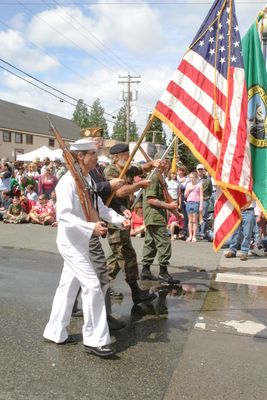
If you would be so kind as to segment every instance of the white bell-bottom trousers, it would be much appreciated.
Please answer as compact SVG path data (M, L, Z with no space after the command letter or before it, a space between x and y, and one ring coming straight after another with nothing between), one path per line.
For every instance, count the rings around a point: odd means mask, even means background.
M46 339L52 340L56 343L64 342L68 336L67 327L70 322L73 305L80 285L83 293L81 295L84 319L83 332L83 343L86 345L96 347L105 345L111 343L107 322L105 304L103 295L98 278L89 257L88 247L85 249L77 249L72 246L68 246L58 245L59 251L64 260L64 264L59 285L56 291L49 320L45 328L43 335Z

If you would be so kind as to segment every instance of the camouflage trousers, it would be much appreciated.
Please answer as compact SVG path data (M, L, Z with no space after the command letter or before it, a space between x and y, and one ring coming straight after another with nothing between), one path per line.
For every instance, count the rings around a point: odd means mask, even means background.
M171 257L171 243L170 236L166 227L166 226L151 225L147 225L146 228L144 243L143 250L143 257L142 262L143 266L149 266L153 263L156 256L158 253L158 260L160 267L168 268L169 264L169 261Z
M125 272L125 278L127 283L130 284L136 282L139 278L137 259L136 253L132 245L130 234L129 230L122 231L122 230L108 228L108 240L111 252L110 251L107 257L107 266L108 272L110 279L114 280L121 269Z

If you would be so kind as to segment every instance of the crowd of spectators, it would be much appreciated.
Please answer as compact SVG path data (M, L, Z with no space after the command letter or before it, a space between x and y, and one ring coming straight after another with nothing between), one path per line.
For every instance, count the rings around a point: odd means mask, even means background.
M37 159L28 163L16 162L12 163L2 159L0 167L0 219L5 223L28 223L57 226L56 215L56 197L55 188L58 181L66 172L66 168L60 160L51 161L47 156L41 161ZM203 165L198 164L196 170L189 172L185 166L179 165L176 171L170 171L165 179L167 188L170 195L176 202L180 217L170 214L168 216L168 228L172 240L185 240L189 242L195 242L199 240L213 240L213 210L216 187L212 178L208 174ZM244 220L240 227L238 240L242 245L242 234L246 240L252 253L260 256L265 254L265 248L267 244L266 231L266 221L262 211L256 204L250 204L249 209L253 208L254 214L253 229L248 230L244 229ZM131 236L143 237L146 229L143 216L142 200L140 199L134 206L132 211ZM226 253L226 257L235 256L237 244L231 251L231 239L228 243L230 250ZM246 210L242 215L247 218Z
M61 160L51 161L47 156L42 162L37 159L32 162L28 163L17 162L11 163L6 160L1 160L0 171L0 219L5 223L13 223L17 224L24 223L29 223L45 225L57 226L56 215L56 197L55 188L58 181L65 173L66 169Z

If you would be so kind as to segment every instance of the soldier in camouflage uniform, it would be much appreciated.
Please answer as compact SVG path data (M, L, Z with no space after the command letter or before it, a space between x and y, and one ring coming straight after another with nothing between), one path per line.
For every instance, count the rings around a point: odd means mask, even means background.
M143 250L143 268L140 276L142 280L160 280L172 284L180 282L173 278L168 272L169 261L171 257L171 242L169 233L167 229L167 210L177 210L177 202L175 201L169 203L165 201L163 193L162 187L156 174L154 174L150 186L144 191L143 208L144 220L146 227L145 238ZM157 253L160 269L158 279L150 272L150 267ZM163 173L168 171L170 167L170 160L166 157L162 162L159 171ZM156 157L163 155L158 153Z
M156 296L146 291L142 291L137 284L139 277L138 267L136 253L132 245L130 235L130 231L128 230L122 232L112 225L109 225L108 232L108 241L110 246L111 252L107 258L107 264L110 277L113 281L121 269L125 271L126 282L129 284L132 292L132 298L135 303L143 301L152 300ZM147 188L150 182L148 180L144 179L135 184L134 177L141 175L150 170L155 166L159 166L159 160L141 165L133 165L129 167L125 175L125 183L121 188L116 191L116 196L124 206L128 209L130 208L130 199L137 190ZM122 143L111 147L110 154L113 159L113 163L105 168L104 172L107 179L110 180L116 178L118 178L123 168L129 157L129 145Z

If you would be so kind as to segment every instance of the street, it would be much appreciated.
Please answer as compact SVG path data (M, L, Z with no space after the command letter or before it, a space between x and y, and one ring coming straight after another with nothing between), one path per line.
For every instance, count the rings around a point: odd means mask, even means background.
M148 284L158 297L151 305L133 306L129 289L121 272L113 286L124 293L123 301L113 305L113 312L127 321L127 327L111 336L118 350L114 359L104 360L83 352L81 331L83 318L72 318L69 332L79 339L78 345L68 347L45 343L42 338L42 332L49 316L54 293L57 286L62 266L62 261L55 246L56 228L28 225L6 225L0 224L1 247L0 264L0 307L1 313L0 360L1 383L0 400L37 399L56 399L60 400L85 399L99 400L110 399L154 399L158 400L195 399L264 399L267 388L267 353L266 349L267 319L266 258L250 257L245 263L237 259L224 259L221 252L215 255L210 242L187 243L174 240L170 272L181 280L181 285L171 288L161 287L158 283ZM142 251L142 238L134 238L133 242L140 263ZM158 265L154 264L153 272L158 274ZM107 243L103 240L103 246L107 250Z

